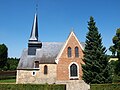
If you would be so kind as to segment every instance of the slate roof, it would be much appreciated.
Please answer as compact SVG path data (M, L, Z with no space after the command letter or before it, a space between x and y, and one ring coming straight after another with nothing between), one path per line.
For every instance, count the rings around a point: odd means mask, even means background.
M36 51L36 55L35 56L33 55L28 55L28 49L24 49L21 56L18 66L17 70L18 69L33 69L34 67L34 63L35 61L39 61L39 63L43 64L47 63L45 64L55 64L55 59L60 51L64 43L62 42L43 42L42 44L42 48L41 49L37 49Z
M17 69L34 69L34 63L35 61L39 61L40 64L55 64L55 60L60 51L64 44L64 42L43 42L42 44L42 48L41 49L37 49L36 51L36 55L28 55L28 49L24 49L21 56ZM84 43L81 43L81 44L83 47L83 49L85 45L84 44Z

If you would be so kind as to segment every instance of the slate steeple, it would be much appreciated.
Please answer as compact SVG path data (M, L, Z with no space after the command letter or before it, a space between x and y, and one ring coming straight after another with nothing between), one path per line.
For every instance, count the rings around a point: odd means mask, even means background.
M37 48L41 48L42 47L42 43L38 40L38 25L37 14L35 12L35 15L32 28L31 33L28 44L28 55L36 55L36 50Z
M35 13L34 21L33 24L31 33L29 41L38 41L38 27L37 14Z

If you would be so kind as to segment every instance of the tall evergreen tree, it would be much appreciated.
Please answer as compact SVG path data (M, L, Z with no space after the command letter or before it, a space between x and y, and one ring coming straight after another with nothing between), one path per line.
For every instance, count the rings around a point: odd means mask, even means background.
M5 44L0 44L0 68L2 69L5 65L7 62L8 53L8 49Z
M109 64L108 66L108 58L106 54L105 55L106 51L106 48L102 45L102 41L101 34L99 34L98 29L95 25L96 23L94 22L94 18L92 17L90 17L90 21L88 23L88 28L89 32L87 33L86 38L84 53L84 60L85 64L81 67L83 67L83 78L86 83L104 83L111 82L112 79L111 74L113 74L109 71L111 71Z

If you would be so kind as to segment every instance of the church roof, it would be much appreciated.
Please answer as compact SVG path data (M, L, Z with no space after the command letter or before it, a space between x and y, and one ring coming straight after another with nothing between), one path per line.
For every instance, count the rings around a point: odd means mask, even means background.
M37 49L36 51L36 55L28 55L28 49L24 49L22 53L22 55L20 59L20 61L18 65L18 69L33 69L34 67L34 63L35 61L39 61L39 63L44 64L55 64L55 60L62 47L64 43L62 42L43 42L42 44L42 48L41 49Z
M40 64L55 64L55 60L57 57L57 56L59 53L61 49L64 45L64 42L43 42L42 44L42 48L41 49L37 49L36 51L36 55L28 55L28 49L24 49L21 56L17 69L34 69L34 63L35 61L39 61ZM83 43L80 44L83 46L84 49L85 44Z

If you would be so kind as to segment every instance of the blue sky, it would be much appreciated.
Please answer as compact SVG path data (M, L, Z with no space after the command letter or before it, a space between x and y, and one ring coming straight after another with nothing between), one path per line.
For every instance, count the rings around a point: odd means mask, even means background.
M117 28L120 28L120 0L0 0L0 43L3 43L7 45L8 49L9 57L20 57L23 49L28 47L27 46L27 45L31 30L32 27L35 10L36 2L38 2L38 12L39 32L39 39L43 42L65 42L70 32L72 27L74 28L74 32L75 32L80 42L85 42L86 37L86 33L88 32L87 26L88 27L87 23L89 20L90 16L93 16L96 22L96 26L98 27L100 33L101 33L103 40L103 45L108 49L112 44L112 38L115 34ZM106 53L110 54L110 51Z

